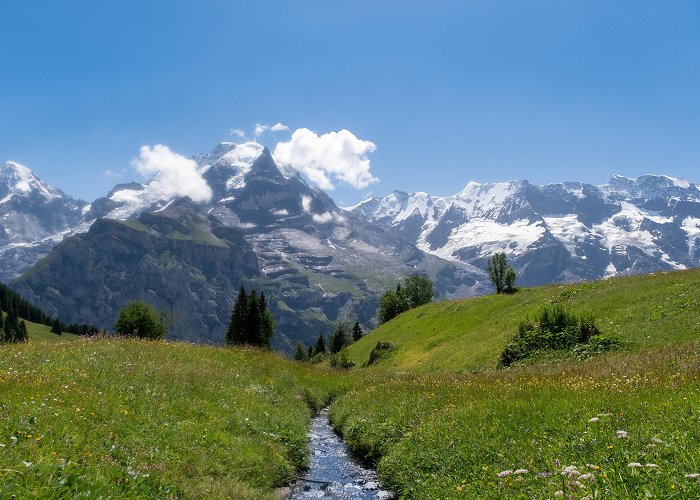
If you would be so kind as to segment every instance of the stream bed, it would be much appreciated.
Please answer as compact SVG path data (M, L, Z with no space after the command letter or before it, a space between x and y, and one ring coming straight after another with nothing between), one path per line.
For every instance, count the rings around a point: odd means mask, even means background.
M323 409L312 421L309 434L311 452L310 467L306 474L299 479L293 487L290 500L301 500L325 498L342 499L383 500L395 497L392 493L382 489L378 481L376 471L364 467L352 458L350 450L334 431L329 423L328 414L328 409Z

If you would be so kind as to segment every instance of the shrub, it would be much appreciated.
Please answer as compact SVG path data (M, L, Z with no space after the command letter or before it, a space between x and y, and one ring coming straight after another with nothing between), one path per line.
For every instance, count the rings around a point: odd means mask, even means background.
M393 350L394 346L390 342L379 341L370 353L366 366L370 366L381 359L386 358L391 351Z
M152 339L161 339L165 337L166 331L165 326L152 307L147 303L140 301L136 301L130 303L120 311L119 316L115 324L115 331L120 335Z
M589 355L611 349L618 345L617 340L609 336L603 337L595 325L593 317L589 315L578 315L565 309L562 304L558 303L551 306L546 306L536 313L533 319L527 318L519 324L518 333L507 342L501 354L499 365L508 366L537 352L552 350L567 350L578 349L574 354L579 355L585 352ZM586 344L586 349L579 347Z

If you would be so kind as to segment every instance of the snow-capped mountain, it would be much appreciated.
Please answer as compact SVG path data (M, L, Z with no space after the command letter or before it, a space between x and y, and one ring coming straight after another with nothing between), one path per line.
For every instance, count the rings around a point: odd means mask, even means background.
M520 274L520 283L524 285L563 282L700 266L700 190L689 181L661 175L646 175L636 179L614 176L607 185L596 186L574 182L536 186L524 180L490 184L469 183L459 194L446 197L431 196L425 193L410 194L395 192L386 197L369 199L349 209L354 214L392 229L425 251L444 258L484 267L487 259L496 252L505 252Z
M443 197L395 192L384 198L373 198L344 211L323 191L310 187L292 166L278 165L268 150L259 144L224 142L209 153L193 156L197 171L212 191L211 200L202 204L165 191L157 173L149 182L116 185L107 195L89 204L74 200L36 177L30 170L8 161L0 172L0 280L23 275L12 285L29 299L67 322L86 322L110 328L120 306L139 298L169 312L174 319L171 337L195 341L221 341L235 295L241 284L265 291L278 324L277 347L288 350L295 339L310 343L321 333L330 333L336 320L357 318L368 328L374 324L379 295L410 273L427 272L442 297L462 297L490 292L491 288L484 271L489 256L504 250L524 285L571 281L700 265L700 192L693 183L664 176L644 176L634 180L616 176L602 187L573 182L540 186L521 181L487 184L470 183L454 196ZM30 269L54 247L48 258Z
M55 187L41 180L30 169L16 162L8 161L0 166L0 262L0 281L8 281L18 276L47 252L84 218L85 202L73 199Z
M220 143L212 153L193 157L199 172L213 191L211 202L200 204L159 191L157 177L145 184L132 183L116 186L106 197L96 200L85 211L85 217L46 260L15 281L15 288L38 305L70 323L90 315L90 324L111 328L118 308L138 298L168 311L174 319L171 337L193 341L222 341L234 297L241 284L266 292L281 335L274 340L276 346L289 351L295 339L310 344L321 334L330 334L337 319L357 319L368 328L375 324L379 294L413 272L427 272L442 296L468 296L487 292L490 286L484 272L467 264L451 262L423 252L389 230L341 210L323 191L310 187L293 167L278 166L268 149L253 143Z

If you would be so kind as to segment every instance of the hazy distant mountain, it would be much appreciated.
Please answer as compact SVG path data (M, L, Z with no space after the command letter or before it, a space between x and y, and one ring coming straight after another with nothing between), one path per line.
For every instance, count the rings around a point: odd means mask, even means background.
M330 334L335 320L356 318L367 327L376 323L375 315L379 294L413 272L429 273L442 296L465 296L483 293L490 289L484 272L467 264L450 262L423 252L391 231L341 210L324 192L310 187L294 168L277 166L269 151L256 144L221 143L212 153L194 157L215 195L209 204L200 206L185 198L167 199L151 185L134 183L117 186L105 197L95 201L77 226L82 234L71 235L48 256L18 280L14 287L38 304L67 321L86 319L99 326L112 327L118 309L130 300L143 299L168 310L174 320L171 337L195 341L222 341L230 309L240 284L266 291L279 328L275 346L289 350L294 339L310 343L321 333Z
M408 194L397 191L386 197L369 199L352 208L351 213L394 230L426 252L451 260L468 263L483 269L488 258L496 252L505 252L520 275L519 283L526 285L573 281L700 266L700 192L695 185L685 180L659 175L647 175L633 180L615 175L608 184L597 186L573 182L537 186L523 180L491 184L470 183L458 194L446 198L420 193Z

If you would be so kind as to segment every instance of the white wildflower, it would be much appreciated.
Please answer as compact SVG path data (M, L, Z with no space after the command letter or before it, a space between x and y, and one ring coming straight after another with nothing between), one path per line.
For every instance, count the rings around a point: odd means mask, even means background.
M589 419L589 422L593 423L598 422L599 422L600 419L597 417L593 417Z
M497 477L501 478L510 476L513 472L512 470L506 470L499 472L497 475Z
M646 462L645 467L650 468L657 468L658 466L657 464L651 463L647 463Z
M562 490L558 490L553 493L554 497L562 497L564 496L564 492Z
M633 467L637 468L638 467L642 467L641 463L636 462L632 462L627 465L629 467Z
M617 433L617 437L620 438L627 438L628 436L628 435L627 431L622 430L618 430Z
M686 474L685 477L688 478L695 479L700 478L700 473L689 473L691 474Z
M523 474L527 474L529 472L528 469L518 469L514 471L514 474L519 475Z
M587 474L580 475L578 478L578 480L588 480L595 481L595 476L591 473L585 473Z

